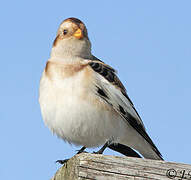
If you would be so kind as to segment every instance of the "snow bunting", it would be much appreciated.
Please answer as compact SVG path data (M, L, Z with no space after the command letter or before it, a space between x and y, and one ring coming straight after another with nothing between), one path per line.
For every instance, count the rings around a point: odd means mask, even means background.
M45 123L57 136L70 143L83 146L80 152L89 147L96 147L104 145L97 153L102 153L106 147L116 150L115 145L123 148L127 146L127 152L131 148L136 149L144 158L162 160L161 154L147 133L142 121L133 104L126 92L126 89L118 78L114 69L97 58L91 53L91 44L89 39L87 30L83 22L75 18L68 18L62 22L58 30L57 35L54 41L50 57L47 63L40 82L39 100L43 119Z

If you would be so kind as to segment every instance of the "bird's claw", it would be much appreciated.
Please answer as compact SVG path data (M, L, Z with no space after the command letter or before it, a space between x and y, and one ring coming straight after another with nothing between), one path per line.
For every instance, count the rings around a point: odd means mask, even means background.
M104 152L100 151L93 151L93 154L102 154Z
M66 162L70 159L65 159L63 160L58 160L54 163L58 163L64 165L62 164L68 163Z

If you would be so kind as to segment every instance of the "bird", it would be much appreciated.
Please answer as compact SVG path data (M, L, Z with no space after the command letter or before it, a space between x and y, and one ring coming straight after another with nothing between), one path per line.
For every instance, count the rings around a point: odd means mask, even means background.
M40 80L39 95L39 100L42 117L47 127L55 134L66 142L82 147L78 153L83 152L86 148L101 147L101 149L94 153L102 154L107 147L126 155L137 157L142 157L137 153L140 153L145 159L164 160L161 154L146 131L144 124L133 103L127 94L125 87L119 79L116 70L92 54L91 49L91 43L88 36L88 32L84 23L79 19L72 17L64 20L60 25L57 32L56 37L53 43L50 55Z

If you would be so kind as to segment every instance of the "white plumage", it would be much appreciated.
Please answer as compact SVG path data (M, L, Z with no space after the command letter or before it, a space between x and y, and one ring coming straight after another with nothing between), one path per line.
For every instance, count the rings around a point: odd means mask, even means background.
M73 18L69 18L60 25L51 53L51 57L48 61L40 82L40 90L39 99L42 115L45 123L51 130L54 133L61 138L70 143L87 147L96 147L104 144L109 140L115 143L120 143L133 148L140 152L145 158L156 159L162 159L159 152L146 133L143 123L130 100L127 96L124 88L120 81L117 78L113 69L96 58L91 53L91 45L88 38L85 26L81 21ZM97 63L96 66L101 66L96 68L90 66L91 61ZM133 119L135 124L135 125L127 118ZM138 132L139 128L141 132Z

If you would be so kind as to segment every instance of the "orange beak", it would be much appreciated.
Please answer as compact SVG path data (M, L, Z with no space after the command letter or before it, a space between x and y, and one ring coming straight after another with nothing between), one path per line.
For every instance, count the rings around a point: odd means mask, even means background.
M81 29L79 27L74 34L73 36L79 39L83 38L83 34Z

